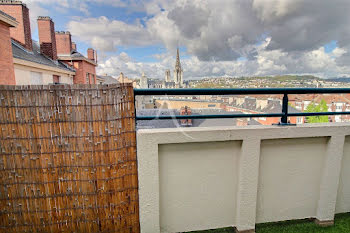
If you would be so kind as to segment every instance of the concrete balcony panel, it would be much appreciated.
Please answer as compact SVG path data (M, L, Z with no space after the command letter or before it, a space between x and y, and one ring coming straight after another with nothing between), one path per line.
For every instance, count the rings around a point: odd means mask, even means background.
M221 127L203 128L149 129L137 131L140 215L141 232L180 232L232 226L239 231L253 231L256 223L309 218L316 218L320 224L332 223L335 212L350 212L350 184L347 180L350 168L350 124L346 123L309 124L282 127L278 126Z
M349 212L350 210L350 136L347 136L345 139L344 149L344 153L342 161L342 166L339 184L336 207L336 213L342 213Z

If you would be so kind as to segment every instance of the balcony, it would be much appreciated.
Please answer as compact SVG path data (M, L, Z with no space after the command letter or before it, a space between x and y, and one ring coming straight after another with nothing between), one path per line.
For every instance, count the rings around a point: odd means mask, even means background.
M282 124L266 126L173 128L163 129L138 129L137 134L137 149L139 182L140 224L142 232L184 232L229 227L235 227L238 232L254 232L256 224L310 218L322 226L333 225L334 214L350 212L350 183L347 178L350 174L350 123L330 123L291 125L285 120L294 115L324 115L337 113L290 113L283 108L282 112L274 115L264 114L263 117L281 117ZM187 116L138 116L138 120L163 119L180 118L178 119L221 118L221 115ZM236 114L223 116L229 118L250 117ZM288 93L284 93L284 107L288 106ZM150 94L166 94L160 90L150 90ZM148 94L145 90L134 94ZM177 94L187 94L186 89Z
M100 232L182 232L227 227L235 227L238 232L254 232L256 224L279 221L310 218L322 226L333 225L335 214L350 212L350 123L292 124L288 121L296 115L304 116L345 115L350 112L337 112L297 113L289 111L288 95L298 93L350 93L350 89L243 89L209 90L174 89L170 90L134 90L131 84L105 85L4 86L0 86L0 152L0 197L1 201L0 228L10 232L83 232L87 231ZM188 94L192 91L198 94L212 95L251 94L271 92L284 95L280 113L244 114L232 112L225 114L196 113L187 108L182 108L179 115L135 115L135 95ZM209 119L216 121L243 118L277 118L281 124L273 125L195 127L198 119ZM146 121L152 119L160 121L169 119L182 123L185 127L154 129L136 129L135 121Z

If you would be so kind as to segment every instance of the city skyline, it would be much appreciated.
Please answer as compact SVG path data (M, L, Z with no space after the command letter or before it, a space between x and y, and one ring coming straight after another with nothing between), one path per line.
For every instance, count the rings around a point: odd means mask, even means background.
M130 77L140 77L142 72L155 78L164 78L164 72L174 64L176 47L180 47L181 58L186 80L195 78L229 76L257 76L289 74L310 74L324 78L331 77L350 76L350 69L348 65L350 58L350 39L347 25L350 21L347 13L350 8L350 3L344 0L328 1L304 1L248 0L222 1L218 5L216 1L168 1L162 0L140 1L106 1L92 0L86 1L78 0L70 1L26 0L33 19L40 15L50 15L55 21L57 28L70 31L80 50L85 51L89 47L97 48L99 56L99 65L97 72L116 76L121 72ZM36 30L35 25L32 30Z

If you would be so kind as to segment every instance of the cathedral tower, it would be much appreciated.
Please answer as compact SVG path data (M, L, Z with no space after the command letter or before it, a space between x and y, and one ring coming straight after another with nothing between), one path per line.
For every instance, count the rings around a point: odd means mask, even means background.
M165 72L165 82L171 82L171 76L170 71L168 68Z
M140 87L143 88L148 88L148 80L144 72L142 72L142 75L140 81Z
M175 67L174 72L174 81L177 86L181 87L183 84L183 71L181 67L179 52L179 50L177 47L177 54Z

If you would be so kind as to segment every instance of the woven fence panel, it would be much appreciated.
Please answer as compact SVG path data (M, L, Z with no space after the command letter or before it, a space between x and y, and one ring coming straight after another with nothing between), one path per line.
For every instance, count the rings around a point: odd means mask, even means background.
M61 85L57 86L0 86L0 224L0 232L139 232L138 189L134 103L133 89L131 85Z

